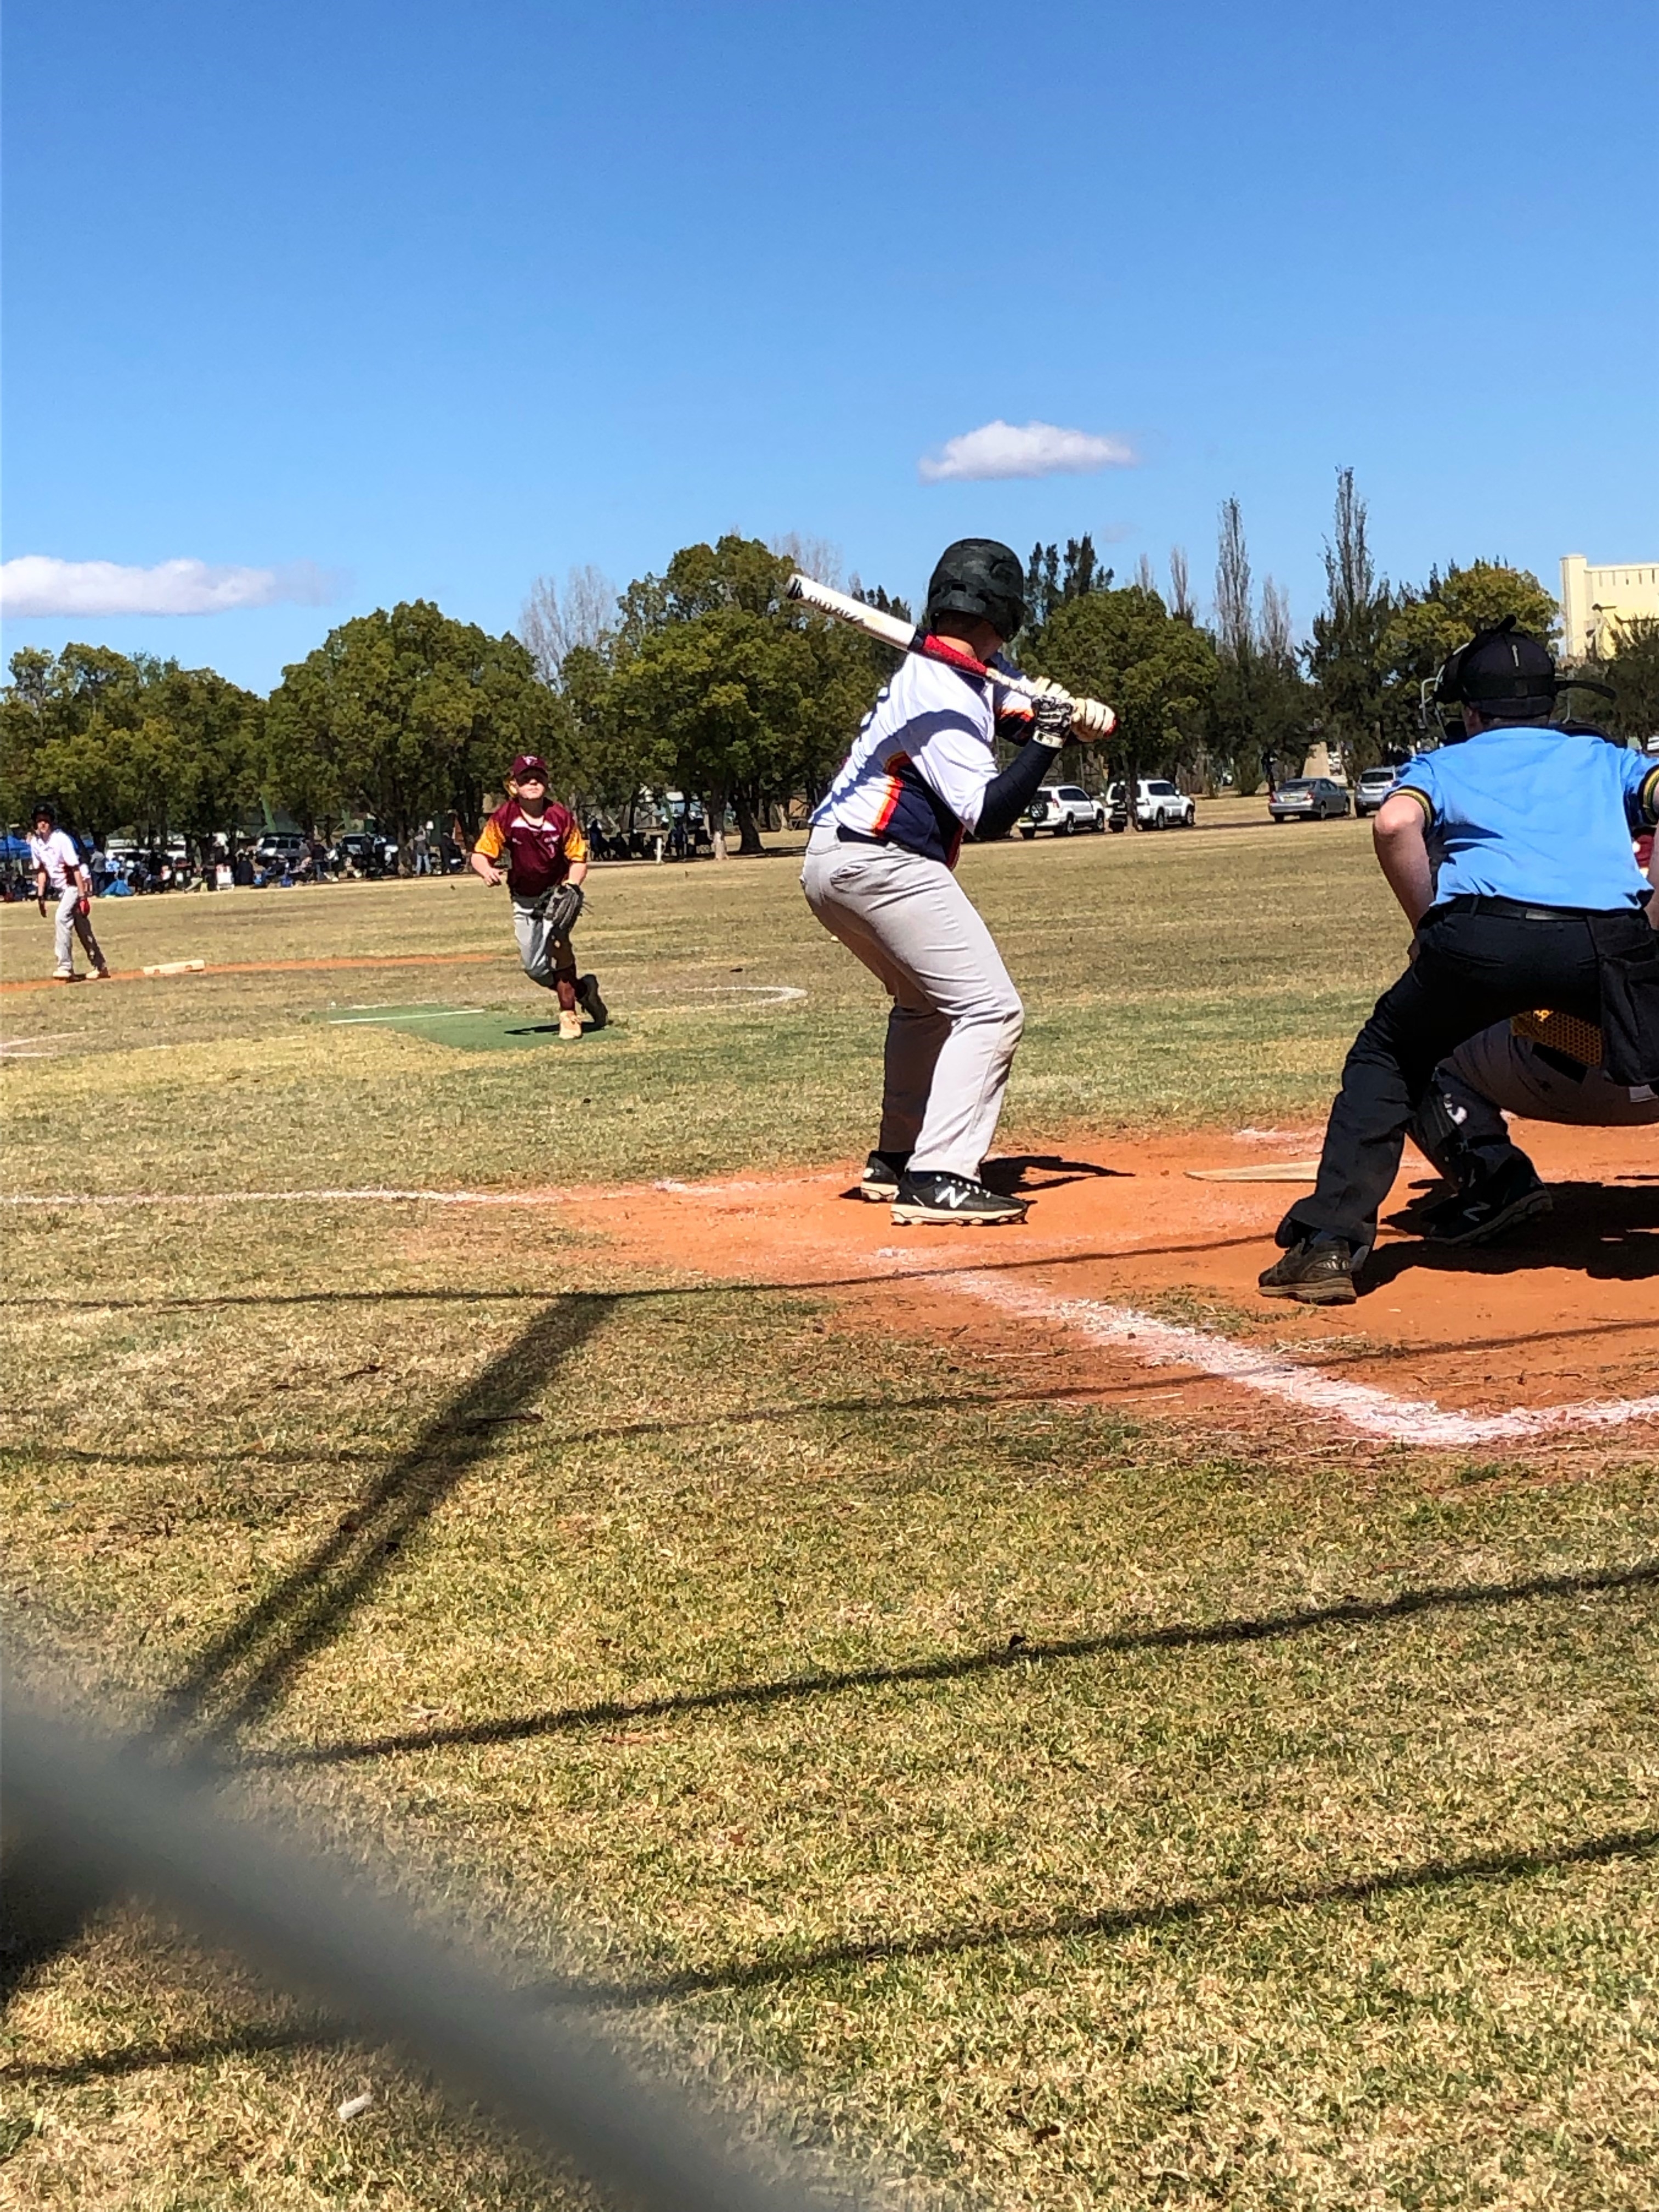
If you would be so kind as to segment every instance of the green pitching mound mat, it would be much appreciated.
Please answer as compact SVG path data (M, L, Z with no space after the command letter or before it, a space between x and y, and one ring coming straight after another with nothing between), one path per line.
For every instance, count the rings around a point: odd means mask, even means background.
M420 1036L454 1050L474 1052L522 1049L558 1042L558 1012L550 999L546 1014L539 1008L508 1009L419 1004L330 1006L307 1018L314 1023L334 1027L377 1026ZM584 1042L601 1033L588 1027Z

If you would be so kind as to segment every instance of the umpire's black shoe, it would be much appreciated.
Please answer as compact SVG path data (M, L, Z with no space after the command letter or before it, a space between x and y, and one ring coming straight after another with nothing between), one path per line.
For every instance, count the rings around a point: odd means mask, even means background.
M911 1155L908 1152L891 1152L872 1151L868 1156L860 1186L860 1196L872 1203L891 1202L897 1198L901 1181L908 1167Z
M1259 1277L1259 1288L1264 1296L1320 1305L1353 1303L1357 1295L1353 1279L1352 1249L1346 1241L1304 1239L1290 1248L1282 1259Z
M579 977L576 987L578 1006L587 1012L595 1029L602 1029L608 1020L608 1010L599 994L596 976L591 973Z
M1528 1161L1513 1160L1485 1180L1425 1210L1415 1221L1426 1240L1438 1244L1468 1247L1491 1242L1524 1221L1553 1210L1553 1199Z
M1023 1222L1030 1201L997 1194L973 1179L946 1173L911 1174L907 1171L900 1178L891 1218L896 1223L908 1224L939 1223L965 1225L993 1225Z

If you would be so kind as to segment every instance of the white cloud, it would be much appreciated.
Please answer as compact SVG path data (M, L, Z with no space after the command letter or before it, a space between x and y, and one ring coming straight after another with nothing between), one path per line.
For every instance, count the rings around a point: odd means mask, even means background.
M1137 457L1127 441L1037 422L1018 427L999 419L947 441L938 455L924 456L917 466L923 483L1038 477L1050 475L1091 473L1107 467L1133 465Z
M146 568L102 561L70 562L38 555L20 556L0 564L0 611L9 617L202 615L288 603L319 605L333 595L333 580L307 562L276 568L211 566L198 560L179 558Z

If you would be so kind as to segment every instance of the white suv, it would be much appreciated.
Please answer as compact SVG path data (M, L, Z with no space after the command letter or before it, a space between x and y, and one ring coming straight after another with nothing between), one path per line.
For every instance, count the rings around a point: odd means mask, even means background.
M1377 811L1392 792L1401 770L1395 766L1380 765L1364 769L1358 777L1354 793L1355 815L1361 817Z
M1195 826L1195 803L1190 796L1181 793L1172 781L1166 779L1142 779L1137 782L1135 806L1137 825L1145 830ZM1127 827L1127 808L1124 786L1121 783L1112 785L1108 795L1115 828L1120 821Z
M1069 836L1079 830L1100 831L1105 828L1106 814L1103 803L1091 798L1079 785L1044 785L1036 792L1018 826L1023 838L1033 839L1040 828L1059 836Z

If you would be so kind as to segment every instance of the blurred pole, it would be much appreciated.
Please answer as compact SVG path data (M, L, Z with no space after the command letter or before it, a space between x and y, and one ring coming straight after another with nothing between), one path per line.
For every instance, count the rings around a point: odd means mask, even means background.
M436 2075L458 2101L480 2104L606 2191L655 2212L816 2212L869 2201L862 2191L836 2187L830 2196L797 2176L764 2172L677 2088L643 2072L580 2018L569 2002L533 2005L460 1935L437 1935L371 1887L352 1869L265 1825L228 1819L211 1807L196 1770L155 1764L142 1747L101 1741L9 1693L0 1723L0 1814L24 1849L32 1885L58 1889L65 1905L84 1905L88 1894L133 1895L161 1904L192 1931L243 1955L289 1991L315 2002L369 2042L394 2044Z

